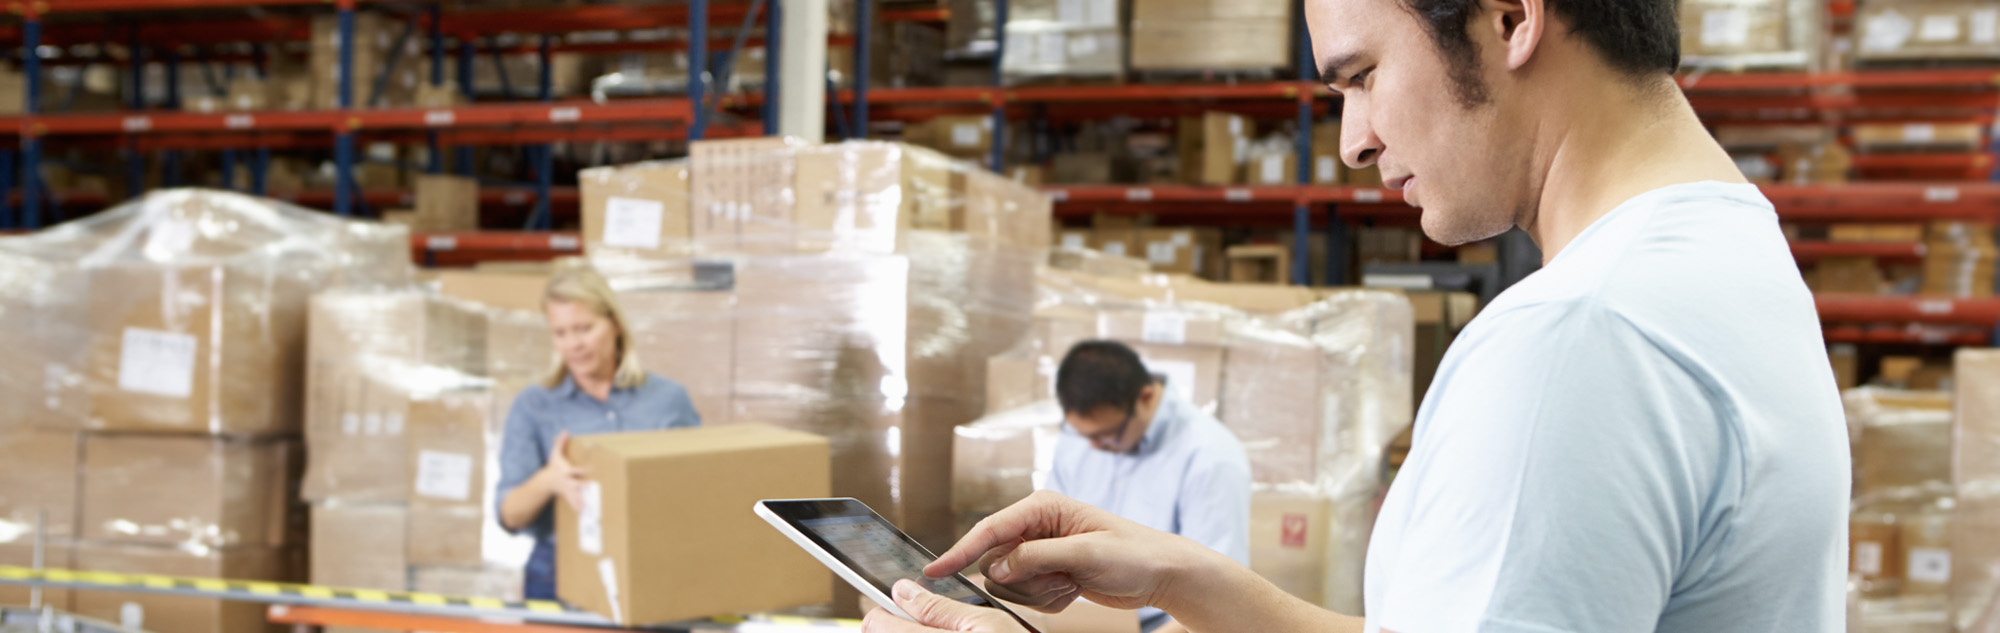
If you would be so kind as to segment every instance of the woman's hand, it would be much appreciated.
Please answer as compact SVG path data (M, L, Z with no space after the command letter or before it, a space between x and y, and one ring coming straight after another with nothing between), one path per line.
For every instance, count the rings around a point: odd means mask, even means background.
M1165 607L1183 597L1175 593L1175 582L1192 574L1203 574L1210 568L1235 563L1190 540L1148 528L1058 494L1042 491L978 523L959 543L924 570L934 578L958 572L977 562L987 579L987 588L995 597L1050 613L1061 611L1080 597L1114 608Z
M948 599L929 592L911 580L899 580L892 588L893 597L898 607L911 616L916 622L905 620L883 609L877 608L868 613L863 622L862 633L930 633L949 632L972 633L1026 633L1026 629L1005 612L998 609L972 605Z
M569 439L568 431L563 431L556 440L545 465L535 476L538 483L549 497L560 496L570 505L571 509L581 511L584 505L583 488L587 479L585 470L572 464L566 457L566 450Z

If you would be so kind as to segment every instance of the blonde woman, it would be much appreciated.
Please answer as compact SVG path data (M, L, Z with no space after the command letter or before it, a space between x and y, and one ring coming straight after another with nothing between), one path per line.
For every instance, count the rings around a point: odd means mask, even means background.
M503 438L498 491L500 524L511 532L526 530L535 537L535 546L525 569L525 596L530 599L555 599L555 548L551 504L558 496L575 506L580 504L585 471L569 463L564 455L569 436L699 426L700 419L683 385L643 370L627 336L627 323L606 280L593 270L581 269L563 272L550 280L541 301L559 358L546 380L523 391L512 404Z

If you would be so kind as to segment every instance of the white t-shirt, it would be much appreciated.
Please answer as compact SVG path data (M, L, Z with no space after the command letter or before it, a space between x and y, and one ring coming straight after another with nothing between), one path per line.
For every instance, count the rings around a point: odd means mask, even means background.
M1403 633L1832 632L1843 631L1850 466L1845 422L1811 295L1802 281L1770 204L1754 186L1706 182L1660 188L1625 202L1582 232L1548 266L1502 294L1462 332L1446 355L1417 417L1413 447L1378 516L1366 568L1367 630Z

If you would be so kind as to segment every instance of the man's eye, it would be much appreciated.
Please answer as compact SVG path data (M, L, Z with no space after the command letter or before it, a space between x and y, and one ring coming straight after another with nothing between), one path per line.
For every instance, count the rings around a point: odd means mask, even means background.
M1371 74L1373 69L1369 68L1358 72L1351 76L1348 80L1348 85L1352 87L1362 87L1367 77Z

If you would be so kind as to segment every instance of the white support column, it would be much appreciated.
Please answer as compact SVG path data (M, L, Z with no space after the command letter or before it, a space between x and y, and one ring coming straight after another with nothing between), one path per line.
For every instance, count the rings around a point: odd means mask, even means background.
M825 87L826 83L828 27L828 0L768 0L784 3L780 68L780 82L779 133L815 141L825 139L824 127L827 111Z

